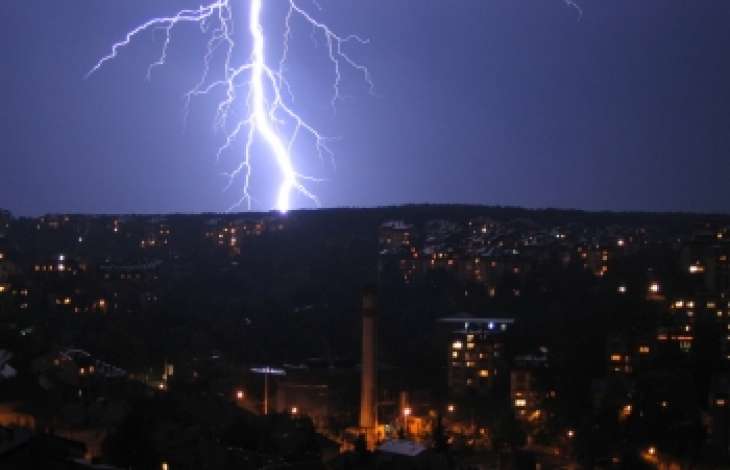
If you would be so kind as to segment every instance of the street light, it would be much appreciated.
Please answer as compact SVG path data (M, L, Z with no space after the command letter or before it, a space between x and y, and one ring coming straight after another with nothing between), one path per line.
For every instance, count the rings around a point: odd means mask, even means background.
M283 369L273 368L269 366L259 368L251 368L250 371L255 373L264 375L264 415L268 415L268 379L269 375L286 375L286 373Z

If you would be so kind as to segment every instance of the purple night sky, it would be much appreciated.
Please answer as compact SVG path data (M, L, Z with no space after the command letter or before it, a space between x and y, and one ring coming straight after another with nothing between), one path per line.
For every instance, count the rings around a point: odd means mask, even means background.
M357 33L372 39L368 46L352 46L350 53L370 68L378 93L373 97L357 75L346 70L342 89L346 96L334 113L328 104L332 75L322 42L313 41L306 26L294 31L289 68L297 109L326 135L335 137L336 167L299 148L298 162L305 172L328 179L313 187L325 207L386 205L417 202L490 204L590 209L635 210L730 211L730 6L726 0L578 0L584 12L582 18L560 0L319 0L324 11L312 10L339 33ZM214 161L223 136L212 128L217 100L195 99L185 123L183 94L198 81L206 39L195 26L185 26L176 34L167 65L155 70L151 82L145 79L147 65L158 57L162 34L146 34L94 76L84 80L85 73L126 31L152 17L199 5L198 0L10 0L3 10L0 134L0 206L23 216L52 212L191 212L227 210L238 194L223 191L232 160ZM257 209L269 209L276 178L264 154L258 154ZM265 0L266 28L276 62L283 2ZM295 198L294 207L312 207L306 199ZM243 30L246 10L239 11Z

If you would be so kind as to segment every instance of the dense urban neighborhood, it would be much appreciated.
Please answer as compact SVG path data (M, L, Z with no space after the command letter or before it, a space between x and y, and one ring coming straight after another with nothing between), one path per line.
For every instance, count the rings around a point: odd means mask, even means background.
M171 470L194 468L411 468L415 469L568 468L728 468L730 454L730 216L700 214L610 213L475 206L418 205L397 207L233 214L167 215L48 215L22 218L0 211L0 468L135 468Z

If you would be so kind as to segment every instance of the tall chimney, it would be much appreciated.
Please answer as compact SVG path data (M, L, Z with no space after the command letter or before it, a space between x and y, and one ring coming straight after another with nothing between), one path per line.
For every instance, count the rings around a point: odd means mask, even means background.
M365 288L362 301L362 347L361 370L361 384L360 427L365 436L368 449L374 449L377 441L377 417L376 413L377 387L376 341L377 325L377 302L375 288Z

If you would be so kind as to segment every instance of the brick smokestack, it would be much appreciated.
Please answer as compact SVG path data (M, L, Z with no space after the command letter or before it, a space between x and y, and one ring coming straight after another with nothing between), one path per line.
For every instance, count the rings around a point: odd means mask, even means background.
M368 449L374 449L377 439L377 416L376 412L377 388L377 362L376 355L377 333L377 300L375 288L369 287L364 290L362 301L362 347L361 370L361 396L359 425L365 436Z

